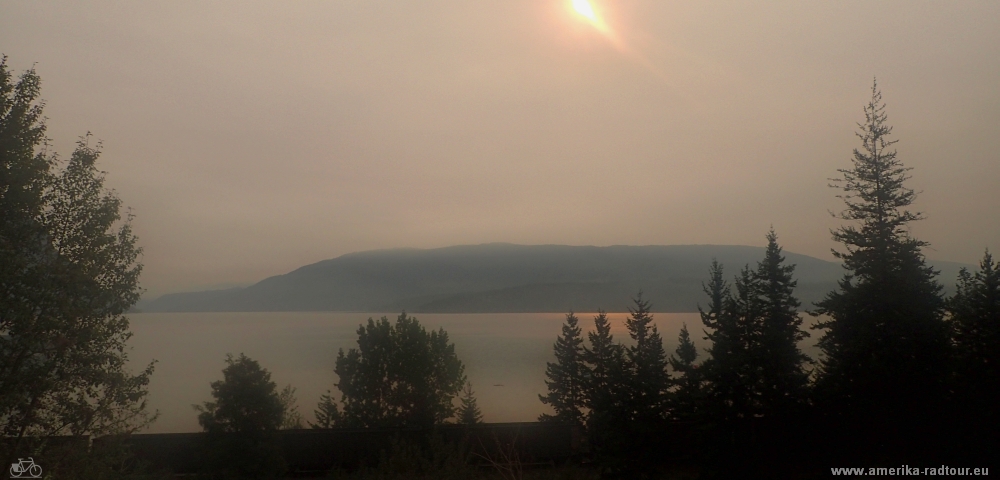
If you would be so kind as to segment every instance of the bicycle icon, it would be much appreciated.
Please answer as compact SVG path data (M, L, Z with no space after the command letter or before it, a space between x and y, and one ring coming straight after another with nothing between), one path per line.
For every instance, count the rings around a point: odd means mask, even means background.
M28 457L27 462L23 459L19 458L17 463L11 464L10 473L11 478L41 478L42 472L42 468L34 462L33 457ZM28 476L22 476L26 474Z

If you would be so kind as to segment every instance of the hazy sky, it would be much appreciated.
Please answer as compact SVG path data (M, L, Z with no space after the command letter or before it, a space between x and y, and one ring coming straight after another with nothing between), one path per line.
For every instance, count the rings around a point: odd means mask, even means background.
M604 33L572 9L570 0L545 0L182 2L130 2L0 2L0 50L17 73L34 65L42 78L50 136L61 155L67 157L76 138L89 130L105 144L100 166L108 172L107 182L136 213L135 227L145 251L143 284L151 294L252 282L320 260L359 250L494 242L574 244L762 244L770 224L787 250L831 259L829 229L840 224L826 212L841 208L827 180L848 163L874 75L882 89L902 162L914 168L910 187L923 191L916 206L929 217L912 228L917 237L932 242L929 258L976 263L985 248L1000 249L1000 1L691 2L590 0L606 26Z

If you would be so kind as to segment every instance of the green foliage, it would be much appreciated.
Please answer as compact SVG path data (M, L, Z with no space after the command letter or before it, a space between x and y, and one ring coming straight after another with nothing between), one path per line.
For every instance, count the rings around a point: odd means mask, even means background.
M549 392L546 396L538 395L543 404L551 405L556 415L542 414L538 421L552 421L582 425L583 421L584 391L583 385L585 372L582 332L578 324L578 318L572 313L568 313L560 335L554 345L555 363L547 362L546 377L546 382Z
M210 383L214 400L195 407L200 413L198 419L200 424L208 434L208 446L211 470L218 475L236 478L276 478L284 472L284 463L274 436L285 418L285 409L275 383L271 381L270 373L255 361L242 354L236 359L230 353L226 360L227 365L223 372L224 379Z
M104 186L104 173L96 168L101 144L93 144L89 134L81 138L69 160L64 163L48 150L41 102L36 101L40 91L40 77L30 69L14 82L4 56L0 62L0 428L5 436L16 438L11 449L19 453L25 436L104 434L132 432L143 428L156 417L146 410L147 384L154 368L152 363L134 376L127 367L126 343L131 335L125 312L139 299L140 249L131 228L131 214L122 215L122 201Z
M336 386L342 391L343 417L344 426L363 427L427 426L441 423L454 416L453 398L460 392L465 382L464 367L456 355L454 345L449 342L447 333L443 329L427 332L414 317L408 317L403 311L393 326L385 316L378 323L369 318L367 326L358 327L358 348L345 353L341 348L337 358L335 370L340 380Z
M483 423L483 416L477 404L472 388L471 383L467 382L461 398L461 405L457 413L458 423L468 425Z
M320 400L314 413L316 419L316 423L309 423L310 427L315 429L332 428L338 425L342 422L342 416L336 403L332 397L331 391L329 389L325 394L321 395Z
M926 265L921 249L928 244L910 237L907 224L923 217L907 209L915 199L915 192L903 186L909 175L891 147L895 142L888 139L891 131L877 85L873 85L871 99L865 108L865 123L859 124L862 149L854 151L852 168L838 171L843 175L833 186L842 190L846 208L838 217L851 223L833 231L833 238L844 245L844 251L834 251L849 273L840 281L839 288L817 304L817 315L827 315L816 327L825 330L818 343L823 353L817 386L818 398L830 411L836 411L863 422L862 417L911 424L913 420L926 416L927 409L940 402L944 394L949 361L949 334L943 319L943 298L933 269Z

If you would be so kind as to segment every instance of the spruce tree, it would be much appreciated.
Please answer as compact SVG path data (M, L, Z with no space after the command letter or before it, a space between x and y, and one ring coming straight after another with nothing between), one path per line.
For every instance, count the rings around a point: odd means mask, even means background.
M606 473L621 473L625 468L623 459L631 447L629 432L631 419L626 398L626 379L624 346L614 341L611 331L611 326L605 312L601 311L594 317L595 330L588 333L589 347L584 347L584 358L587 365L584 393L585 406L589 410L586 420L587 439L599 468Z
M613 402L611 394L622 389L624 357L624 348L614 340L606 312L600 311L594 319L595 331L587 333L590 347L583 347L583 358L586 364L584 383L584 405L592 413L607 410Z
M625 319L625 325L634 344L625 348L624 388L621 392L624 411L616 433L622 441L618 457L622 462L618 475L624 478L641 478L650 476L663 453L664 424L669 415L667 409L671 383L667 369L668 361L661 337L653 320L650 303L642 298L642 291L633 299L634 307L629 308L630 315Z
M703 378L702 371L695 362L698 356L697 349L691 339L685 322L679 334L678 343L675 354L670 357L669 362L673 371L679 376L671 381L674 388L670 409L672 418L680 420L690 420L698 418L703 406L704 397Z
M916 425L915 420L926 417L942 396L948 363L948 333L943 318L943 297L933 269L926 265L921 249L928 244L910 236L907 225L923 217L920 213L909 210L917 194L904 186L909 170L897 158L880 93L875 83L858 134L862 147L853 151L852 168L838 170L842 176L831 185L844 191L842 198L846 207L837 217L850 223L832 231L833 238L844 245L843 251L833 251L848 272L839 283L839 288L817 304L816 314L825 316L816 326L825 331L818 343L825 357L821 360L817 391L826 411L844 415L871 430L871 421Z
M633 299L634 307L629 307L630 316L625 320L626 327L635 344L626 349L626 358L629 371L630 392L636 419L642 421L651 421L665 415L666 397L670 382L667 366L667 359L663 343L651 314L650 303L642 299L642 291Z
M279 398L281 402L283 410L281 429L299 429L304 428L303 424L302 417L298 410L296 394L296 388L288 384L279 394Z
M314 413L316 419L315 423L309 422L310 428L319 429L333 428L339 425L342 420L338 405L333 399L331 391L329 389L325 394L321 395L320 400Z
M483 423L483 416L479 408L471 386L471 382L467 382L461 398L461 405L458 410L457 416L459 424L471 425Z
M793 294L796 283L793 278L794 265L786 265L773 230L767 235L768 243L764 259L758 263L755 270L746 265L734 280L732 290L722 281L722 267L714 261L710 271L711 279L704 289L711 299L709 311L701 310L703 322L712 330L706 338L712 341L710 360L706 362L706 373L710 390L709 406L720 419L749 418L755 416L782 413L805 400L808 376L803 364L809 360L796 345L808 334L800 329L802 321L796 310L800 304Z
M539 421L554 421L579 425L583 425L583 414L581 409L584 405L584 355L582 333L578 323L578 318L571 312L568 313L560 335L554 345L555 363L547 363L546 376L546 384L549 391L547 395L539 397L543 404L550 405L555 411L555 415L541 414Z
M709 421L706 438L710 457L720 470L715 475L727 478L739 472L744 476L751 466L760 462L761 456L771 455L775 448L782 449L774 441L761 445L758 433L771 431L776 422L765 422L763 431L758 418L769 413L765 397L767 383L774 375L768 372L775 366L765 336L768 318L767 283L761 273L769 262L765 259L754 270L747 264L734 279L731 289L722 279L722 267L713 261L709 284L704 287L711 301L708 312L701 310L703 321L711 330L706 338L713 341L709 351L712 356L705 364L706 389L705 416Z
M759 342L757 357L761 366L759 387L761 410L765 415L785 412L803 402L806 398L809 375L803 365L810 360L798 347L797 343L809 335L801 329L802 320L797 311L801 303L792 295L797 283L793 278L794 265L785 265L781 247L777 243L777 237L773 229L767 235L768 244L763 261L759 262L755 277L761 302Z
M761 386L764 367L761 351L761 340L763 303L760 298L760 285L753 270L746 264L734 281L734 291L724 302L723 315L732 331L730 336L733 340L727 367L732 371L722 374L729 377L733 383L728 387L730 397L724 399L729 408L725 418L750 418L760 413L761 397Z
M996 407L1000 402L1000 262L996 262L987 250L975 275L963 268L960 272L955 295L949 300L947 306L952 328L957 360L957 392L959 404L969 417L995 428L999 427L1000 416L996 412Z
M704 364L704 373L706 381L706 408L713 419L727 420L736 416L736 399L747 396L742 391L743 380L740 373L746 361L746 357L743 346L743 336L728 306L732 295L730 285L723 279L724 268L714 259L710 267L710 278L708 284L703 285L703 290L709 297L708 311L699 306L699 311L703 324L708 328L705 339L711 342L709 357Z
M773 229L767 236L768 242L764 257L753 269L747 264L734 279L731 287L723 281L722 267L715 261L711 266L709 283L703 287L710 300L708 310L700 309L703 323L709 328L706 338L712 342L704 369L705 401L700 407L703 412L702 417L710 420L707 437L710 453L720 464L720 476L732 476L738 471L745 474L748 467L778 451L786 452L790 445L784 432L765 445L759 442L759 433L781 428L782 422L762 421L759 417L776 418L793 413L805 398L808 376L801 366L806 359L796 344L806 334L800 330L801 320L796 310L799 303L792 294L796 283L792 277L794 266L786 266ZM683 332L678 355L694 346L686 346Z
M707 394L705 406L712 418L723 422L752 417L757 411L760 373L762 369L758 356L760 312L759 290L754 274L747 265L741 271L740 276L734 278L735 292L723 279L723 267L714 260L710 269L710 282L703 288L710 298L710 304L707 312L699 307L703 322L711 331L706 331L706 339L712 342L709 352L711 357L705 362L705 371Z

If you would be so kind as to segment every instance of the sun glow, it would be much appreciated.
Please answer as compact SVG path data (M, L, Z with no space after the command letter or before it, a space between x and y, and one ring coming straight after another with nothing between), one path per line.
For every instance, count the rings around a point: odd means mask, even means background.
M571 0L572 11L584 18L587 22L602 34L614 42L616 40L611 30L599 13L599 10L595 9L590 0Z
M595 13L593 9L588 0L573 0L572 2L574 10L578 13L586 17L593 22L597 22L597 18Z
M668 78L665 72L659 68L643 55L629 47L622 36L606 22L602 17L600 8L596 10L590 0L571 0L572 9L598 31L612 45L622 53L628 56L657 76L664 79ZM601 7L600 1L596 3Z

